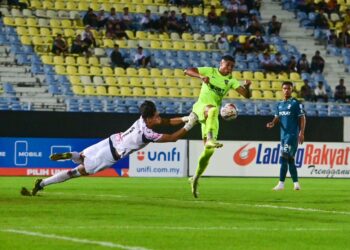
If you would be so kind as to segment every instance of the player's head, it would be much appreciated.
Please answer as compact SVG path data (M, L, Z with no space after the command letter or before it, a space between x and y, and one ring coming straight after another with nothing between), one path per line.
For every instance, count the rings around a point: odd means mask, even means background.
M148 127L152 127L161 123L161 119L154 103L151 101L146 100L141 104L140 109L141 115Z
M286 99L290 98L292 93L293 87L293 83L289 81L284 81L282 84L282 89L285 99Z
M231 74L234 67L235 61L235 60L232 56L228 55L226 55L222 57L220 64L219 70L222 75L227 75Z

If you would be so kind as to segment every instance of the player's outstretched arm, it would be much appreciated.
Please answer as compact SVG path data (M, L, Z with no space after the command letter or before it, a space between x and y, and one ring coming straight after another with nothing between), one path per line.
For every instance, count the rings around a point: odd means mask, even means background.
M185 75L192 76L190 77L195 77L200 79L205 83L209 83L209 77L205 76L202 76L199 72L197 68L189 68L184 71Z
M161 125L164 126L168 126L168 125L172 126L176 126L181 125L188 121L188 116L184 116L184 117L166 118L162 118Z
M186 116L187 121L184 127L175 132L171 134L163 134L162 137L156 142L174 142L181 138L185 136L188 131L194 126L195 126L198 120L198 117L193 113L191 113L187 118ZM182 119L184 118L179 118Z
M236 90L237 92L246 98L250 98L251 97L250 88L251 81L250 80L246 80L243 86L238 87Z

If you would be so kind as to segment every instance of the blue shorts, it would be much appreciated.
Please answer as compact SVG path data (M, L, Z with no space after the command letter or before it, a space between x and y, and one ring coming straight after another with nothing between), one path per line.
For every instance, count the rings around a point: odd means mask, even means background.
M294 157L295 155L297 150L298 144L298 138L296 137L286 137L281 139L281 151L282 155L283 155L295 158Z

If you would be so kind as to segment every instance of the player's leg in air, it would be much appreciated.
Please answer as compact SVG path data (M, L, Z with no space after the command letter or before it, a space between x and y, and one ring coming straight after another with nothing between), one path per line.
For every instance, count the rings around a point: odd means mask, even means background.
M201 124L202 134L202 138L204 138L204 144L205 146L203 151L199 158L198 164L195 175L192 177L190 179L193 197L198 198L198 185L199 179L206 169L209 163L209 161L215 150L215 149L224 146L220 143L216 142L216 140L218 133L219 127L218 112L218 108L211 106L207 106L205 110L204 116L206 118Z

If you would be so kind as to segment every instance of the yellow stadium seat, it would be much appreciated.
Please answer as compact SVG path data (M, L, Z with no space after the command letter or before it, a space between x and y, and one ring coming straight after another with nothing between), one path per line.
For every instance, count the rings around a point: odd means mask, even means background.
M127 42L127 47L130 48L135 48L139 46L137 45L139 45L137 40L130 40L130 38Z
M264 99L274 99L274 95L272 91L270 90L265 90L264 89L263 94Z
M228 93L228 97L230 98L237 99L241 98L241 97L238 92L232 89L232 91L231 89Z
M168 92L167 88L161 87L157 88L156 87L156 92L158 97L168 97Z
M72 24L70 20L61 20L61 24L62 28L71 28L72 26Z
M18 35L28 35L29 33L27 28L25 27L17 27L16 30Z
M42 5L42 1L34 0L30 0L32 1L28 1L30 2L30 6L33 8L37 9L41 9L43 6Z
M181 88L181 97L188 98L193 97L193 96L192 92L190 88Z
M171 32L170 35L171 40L180 40L181 38L177 32Z
M271 88L270 82L268 81L261 81L260 84L260 88L263 90L270 90Z
M125 30L126 33L130 40L131 39L135 39L134 32L130 30Z
M90 74L96 76L100 76L102 75L102 71L100 67L92 66L90 68Z
M198 88L200 88L202 84L202 81L200 79L196 78L190 78L190 81L191 87Z
M43 36L51 36L51 32L50 29L46 28L40 28L40 35ZM30 29L36 30L35 32L37 32L37 31L37 28L33 27L29 28ZM37 33L36 34L33 35L35 35L39 34Z
M188 78L182 78L178 79L178 86L182 88L191 87L190 84L190 79Z
M143 31L136 31L135 38L140 40L144 40L147 39L147 33Z
M140 68L138 71L138 75L143 77L148 76L150 75L149 70L146 68Z
M173 48L173 43L167 40L163 41L162 40L161 45L162 49L169 50L173 49L174 47Z
M168 34L166 33L161 33L163 34L159 34L159 39L163 41L166 40L170 40L170 38Z
M15 17L15 25L18 26L26 26L26 19L25 19L21 17L17 17L16 19Z
M61 1L55 1L54 8L56 10L65 10L66 9L65 2Z
M174 74L173 70L168 68L164 68L163 70L162 68L162 76L165 77L173 77L174 75Z
M302 81L298 81L294 82L295 86L295 90L299 92L301 89L303 85L304 87L304 82Z
M232 75L235 79L240 80L242 79L242 73L239 71L234 71L233 70Z
M156 90L155 89L150 87L146 87L144 90L145 92L145 96L152 96L150 97L156 96Z
M125 76L125 72L124 68L118 67L117 66L114 70L114 74L117 76Z
M89 65L92 66L99 66L100 65L99 61L97 57L89 57L88 62Z
M96 85L104 85L104 81L102 77L100 76L94 76L93 79L93 84Z
M299 73L295 72L291 72L290 75L290 80L293 81L300 81L301 79Z
M86 86L84 86L84 91L85 95L95 95L96 93L94 86L88 85Z
M244 44L246 42L247 36L245 35L239 35L238 40L240 44Z
M143 77L142 80L142 85L145 86L154 86L153 78L147 77Z
M44 43L44 41L41 37L37 36L33 36L32 39L33 44L36 45L43 45Z
M65 37L75 37L75 31L72 29L64 29L63 32Z
M279 79L277 80L286 81L290 78L289 77L287 73L281 73L279 74L278 74L277 78Z
M69 10L77 10L78 8L76 3L74 2L67 2L66 5L66 9Z
M60 20L56 19L50 19L49 23L50 21L50 26L53 28L60 28L61 27L61 23Z
M60 28L53 28L51 29L52 35L53 36L57 36L58 34L62 34L62 29Z
M250 80L254 79L254 77L253 72L249 71L244 71L243 74L242 78L246 80Z
M78 85L73 85L72 88L73 93L77 95L84 95L84 88L82 86Z
M118 77L117 80L117 84L121 86L129 86L129 78L127 77Z
M194 88L192 89L193 95L194 97L198 97L200 93L201 89L199 88Z
M158 77L162 76L161 73L160 69L156 68L151 68L150 73L151 76L154 77Z
M47 9L54 9L54 3L51 1L42 1L42 3L43 9L49 10Z
M68 55L65 59L65 64L68 65L76 65L76 61L75 57L69 56Z
M92 83L91 77L89 76L79 76L81 77L75 76L76 77L80 79L81 83L81 84L86 85L91 85Z
M127 68L126 71L126 75L129 76L138 76L138 72L137 69L133 68Z
M173 49L178 50L183 50L185 47L185 42L181 41L174 41L173 44ZM189 41L188 43L190 43ZM188 46L190 46L189 44Z
M43 55L42 54L41 59L44 64L53 64L53 59L51 55Z
M57 11L49 10L46 11L46 16L51 19L53 19L58 18L58 14Z
M89 4L86 2L82 2L82 1L78 3L78 10L81 11L85 11L89 8Z
M87 76L90 75L90 72L88 67L84 66L78 66L78 69L79 75L83 75Z
M108 94L113 96L117 96L121 94L120 93L119 88L118 88L114 86L110 86L109 88L108 86Z
M68 74L71 75L76 75L77 73L77 68L74 66L67 66L66 69Z
M186 41L190 41L193 40L193 37L191 33L186 33L186 32L182 34L182 39Z
M279 100L284 99L284 96L282 91L276 91L275 94L275 98Z
M259 71L255 72L254 73L254 79L257 80L265 80L265 77L263 72L257 72Z
M116 84L116 78L114 77L105 77L106 84L111 86L115 86Z
M177 87L178 85L177 80L173 78L167 78L166 81L166 86L171 87Z
M69 76L69 79L72 85L81 85L82 83L81 78L78 76Z
M256 90L260 89L260 85L258 81L252 81L251 86L250 84L250 89L255 90Z
M266 74L266 80L276 80L277 79L277 75L275 73L271 72L267 73Z
M251 93L251 98L254 99L262 99L262 95L261 91L257 90L252 90Z
M297 93L293 91L291 95L293 98L298 98L298 94Z
M120 48L127 48L128 44L127 46L127 41L125 40L116 40L116 42L115 43L119 45Z
M21 36L20 39L22 44L25 45L31 45L32 43L31 38L28 36Z
M67 74L66 67L62 65L55 65L55 72L58 74L63 75Z
M174 69L174 76L177 77L185 77L184 70L182 69Z
M120 90L120 95L125 96L132 96L132 91L130 87L121 87Z
M113 68L107 67L103 67L102 70L102 75L107 76L113 76L114 74L113 70L111 69Z
M168 89L169 95L169 97L181 97L180 90L181 89L175 88L170 88Z
M196 50L196 47L194 42L192 42L186 41L184 44L184 49L187 50Z
M53 61L54 64L57 65L64 65L65 64L64 59L62 56L54 56Z
M275 90L280 90L282 86L282 82L280 81L272 81L272 89Z
M203 15L203 9L200 7L193 7L192 12L194 16L199 16Z
M203 51L207 49L205 44L202 42L196 42L195 45L196 50L198 50Z
M153 40L150 42L150 47L153 49L157 49L161 48L161 45L159 41Z
M107 91L105 86L97 86L96 89L96 93L97 95L101 95L102 96L107 95Z
M28 26L32 26L49 27L50 25L49 20L44 18L35 19L33 18L28 18L27 21Z
M3 21L5 25L7 25L11 26L15 25L15 22L13 18L5 16L4 18L3 16Z
M142 84L141 78L137 77L130 77L129 79L131 87L132 86L141 86Z
M157 87L161 87L166 86L166 82L165 82L164 78L154 78L154 85Z
M80 66L88 66L89 65L86 59L86 57L77 57L77 65Z
M133 96L144 96L144 92L142 88L138 87L134 87L132 88Z

